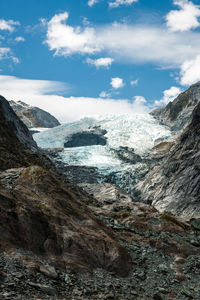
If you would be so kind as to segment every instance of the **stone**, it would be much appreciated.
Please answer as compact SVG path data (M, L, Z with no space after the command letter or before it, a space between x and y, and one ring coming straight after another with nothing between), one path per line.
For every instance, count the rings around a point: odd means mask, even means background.
M165 273L168 272L168 268L165 264L162 264L158 265L159 272L160 271Z
M157 293L153 295L153 299L156 300L163 300L162 296L159 294Z
M39 289L43 292L49 295L55 295L57 294L57 290L54 288L50 286L38 284L31 282L27 283L32 287L33 287L37 289Z
M166 288L160 287L159 286L158 291L163 294L167 294L168 292L168 290Z
M47 266L41 265L39 269L41 273L42 273L48 277L51 278L56 279L58 275L54 267L52 266Z

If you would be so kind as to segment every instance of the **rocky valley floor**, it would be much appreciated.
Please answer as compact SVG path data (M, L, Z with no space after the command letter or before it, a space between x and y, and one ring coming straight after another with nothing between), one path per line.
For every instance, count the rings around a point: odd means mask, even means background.
M196 219L192 219L189 223L171 215L161 214L153 208L144 204L133 204L127 197L121 202L117 201L112 204L106 204L99 201L91 202L90 207L94 212L98 216L110 227L114 230L121 245L127 249L131 257L131 270L127 277L122 277L118 276L113 272L109 272L99 268L95 269L93 273L79 273L76 269L71 268L64 270L54 267L47 261L41 257L37 257L30 252L20 249L1 253L0 258L0 282L1 288L0 299L19 299L23 300L28 299L32 300L41 299L125 299L151 300L172 299L182 300L185 299L200 299L200 221Z

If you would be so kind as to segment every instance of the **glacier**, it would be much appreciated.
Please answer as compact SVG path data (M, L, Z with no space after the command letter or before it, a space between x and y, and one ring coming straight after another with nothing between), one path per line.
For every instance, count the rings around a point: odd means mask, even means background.
M67 123L62 125L33 135L34 139L40 148L63 148L62 152L59 152L60 160L67 165L76 166L96 167L101 175L106 178L110 177L109 181L113 182L128 192L137 181L135 174L139 173L141 177L147 170L146 164L141 161L133 163L122 161L117 154L118 150L123 148L132 149L135 153L141 157L145 157L153 146L156 140L169 138L172 134L169 128L160 124L149 114L128 114L124 115L112 115L96 116L92 118L84 118L79 121L71 123ZM102 146L98 145L70 148L64 148L64 142L68 136L88 129L95 126L99 126L107 131L105 136L107 139L107 146Z

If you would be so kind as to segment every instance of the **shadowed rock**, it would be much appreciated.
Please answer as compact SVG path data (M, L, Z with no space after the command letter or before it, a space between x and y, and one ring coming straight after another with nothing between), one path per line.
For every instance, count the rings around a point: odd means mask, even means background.
M85 146L100 145L105 146L107 142L107 138L104 135L107 133L106 130L103 130L97 127L98 128L93 128L92 130L84 131L73 134L66 139L68 140L64 143L64 147L66 148L77 147Z

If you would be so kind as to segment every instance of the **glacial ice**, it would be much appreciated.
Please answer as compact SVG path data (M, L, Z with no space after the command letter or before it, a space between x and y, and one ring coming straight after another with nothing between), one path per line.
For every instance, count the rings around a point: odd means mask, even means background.
M77 122L64 124L60 126L38 133L33 136L39 147L44 148L63 148L65 138L70 135L87 129L94 126L101 126L102 129L106 129L107 145L105 146L88 146L82 147L66 148L61 152L60 157L62 161L70 165L98 167L100 173L107 175L114 173L116 173L119 180L124 181L125 174L131 178L133 173L139 169L146 168L140 163L133 165L123 163L117 156L113 149L118 149L121 147L126 147L133 148L136 154L143 156L154 146L154 140L162 138L167 138L171 136L170 130L166 127L161 125L149 114L130 114L128 115L116 115L98 116L94 118L84 118Z

